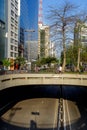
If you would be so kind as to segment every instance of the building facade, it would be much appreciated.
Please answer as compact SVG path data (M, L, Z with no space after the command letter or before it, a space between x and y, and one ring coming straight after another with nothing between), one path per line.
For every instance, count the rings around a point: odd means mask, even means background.
M77 45L81 44L84 45L82 46L87 45L87 23L78 23L80 22L76 23L76 25L74 31L74 44Z
M0 0L0 61L2 61L5 57L6 56L5 51L6 47L5 49L5 0Z
M55 46L54 47L54 42L51 42L50 40L49 49L49 56L52 57L56 57Z
M27 51L26 48L25 42L28 43L25 41L32 41L30 40L34 41L37 41L38 39L38 8L39 0L20 0L20 44L23 44L24 47L24 57L27 59L27 57L30 57L26 55L27 53L25 51ZM29 54L31 53L28 53L28 55ZM31 34L31 38L30 36Z
M18 17L20 16L18 16L19 10L18 6L19 8L19 0L5 0L6 6L6 47L7 49L6 58L13 59L14 60L18 55L18 34L19 36L18 31L19 21Z
M49 26L41 25L40 27L39 25L38 38L38 56L39 58L48 57L49 55L49 46L50 42L49 31Z
M36 61L37 59L38 50L38 46L37 41L33 41L35 40L31 41L26 41L27 48L28 60L30 62Z

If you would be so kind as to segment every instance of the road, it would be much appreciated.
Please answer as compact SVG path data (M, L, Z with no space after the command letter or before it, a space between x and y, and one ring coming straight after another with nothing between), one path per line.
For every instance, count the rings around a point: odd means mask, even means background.
M1 119L6 122L14 126L23 127L31 129L34 127L40 129L52 129L57 128L58 108L58 99L44 98L40 98L38 99L29 99L19 102L13 107L2 116Z
M63 87L63 100L64 98L63 102L64 116L64 129L67 130L87 130L87 103L85 101L87 97L87 90L85 88L71 87Z
M60 86L59 87L51 87L47 86L47 88L42 88L36 88L36 92L34 87L34 92L32 89L32 94L35 94L38 90L39 89L39 91L40 96L35 95L35 98L34 96L29 99L19 101L9 110L3 115L1 116L0 123L0 130L37 130L35 129L42 130L87 130L87 104L85 101L85 100L87 97L87 90L83 87L67 86L62 86L62 90ZM42 99L41 97L42 94Z

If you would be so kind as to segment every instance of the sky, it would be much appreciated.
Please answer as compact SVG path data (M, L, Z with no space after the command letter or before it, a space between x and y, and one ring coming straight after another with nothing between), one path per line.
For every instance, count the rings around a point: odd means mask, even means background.
M43 5L42 9L43 7L43 13L42 11L43 17L43 24L45 25L49 25L47 26L51 25L48 23L51 21L47 20L47 15L49 11L49 6L53 7L57 7L58 4L58 6L62 4L63 4L64 0L42 0ZM65 0L68 1L77 6L80 6L81 10L83 9L83 10L87 11L87 0ZM57 55L60 56L60 51L57 51Z
M48 22L46 17L47 15L48 9L49 11L49 6L55 6L60 4L63 3L64 0L42 0L43 2L43 18L44 24L47 24ZM87 10L87 0L65 0L70 2L74 3L73 4L81 6L81 8L85 9L86 8Z

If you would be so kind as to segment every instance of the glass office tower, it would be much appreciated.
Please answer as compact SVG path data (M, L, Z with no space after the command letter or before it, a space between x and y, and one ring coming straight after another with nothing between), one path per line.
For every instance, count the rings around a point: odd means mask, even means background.
M0 61L5 58L5 0L0 0Z
M24 47L24 56L27 60L28 59L27 57L28 53L27 53L29 50L25 48L28 48L27 45L24 44L27 43L25 44L29 43L25 41L33 41L31 40L36 41L38 41L38 12L39 0L20 0L20 45L21 43ZM35 43L36 45L36 42ZM37 48L36 49L37 51Z
M35 30L35 33L33 34L34 36L34 40L35 38L37 41L38 36L38 2L39 4L38 0L21 0L20 3L20 27L25 30L33 30L31 29Z

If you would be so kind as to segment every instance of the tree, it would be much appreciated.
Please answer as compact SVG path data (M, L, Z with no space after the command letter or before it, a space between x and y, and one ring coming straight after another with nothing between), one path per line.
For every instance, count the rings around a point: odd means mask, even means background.
M73 45L69 45L66 49L66 63L71 65L74 66L74 71L76 71L77 62L78 56L78 47L76 46L74 46L74 43Z
M3 59L2 63L3 61L3 65L7 70L8 68L11 64L12 63L8 60L10 59Z
M20 67L21 68L25 63L25 59L22 57L16 57L15 62L16 65L17 63Z
M80 53L80 57L79 66L79 70L77 69L78 59L78 46L74 46L74 43L72 47L72 45L69 45L66 49L66 63L69 64L73 64L74 66L75 71L77 71L78 70L79 72L82 67L82 64L87 64L87 45L82 46L82 48L80 45L80 50L81 48ZM61 55L62 55L62 54L61 53Z
M40 58L44 57L45 55L45 30L40 30L40 41L41 39L40 43L41 41L40 50Z
M56 7L58 8L52 7L50 8L50 12L48 18L49 18L51 22L51 26L50 26L53 31L52 32L53 40L55 40L55 42L59 45L58 43L61 43L62 47L61 45L63 52L63 66L62 64L63 70L65 69L66 61L66 45L72 38L73 31L71 30L75 30L72 28L74 28L74 24L77 16L78 16L76 13L76 11L77 7L73 4L69 2L66 1L62 4L64 5L58 6Z
M59 61L54 57L48 57L46 58L42 58L36 61L36 64L39 66L47 64L50 66L51 63L57 63Z
M82 48L81 53L81 62L83 63L87 63L87 45L86 45Z
M77 65L77 70L80 71L80 67L81 53L81 49L83 45L82 44L82 34L83 32L82 31L86 28L87 30L86 20L87 22L87 15L86 17L83 13L82 17L83 15L84 17L81 18L80 16L79 20L78 18L75 25L75 31L74 29L75 34L77 37L75 40L75 44L78 48L78 52Z

